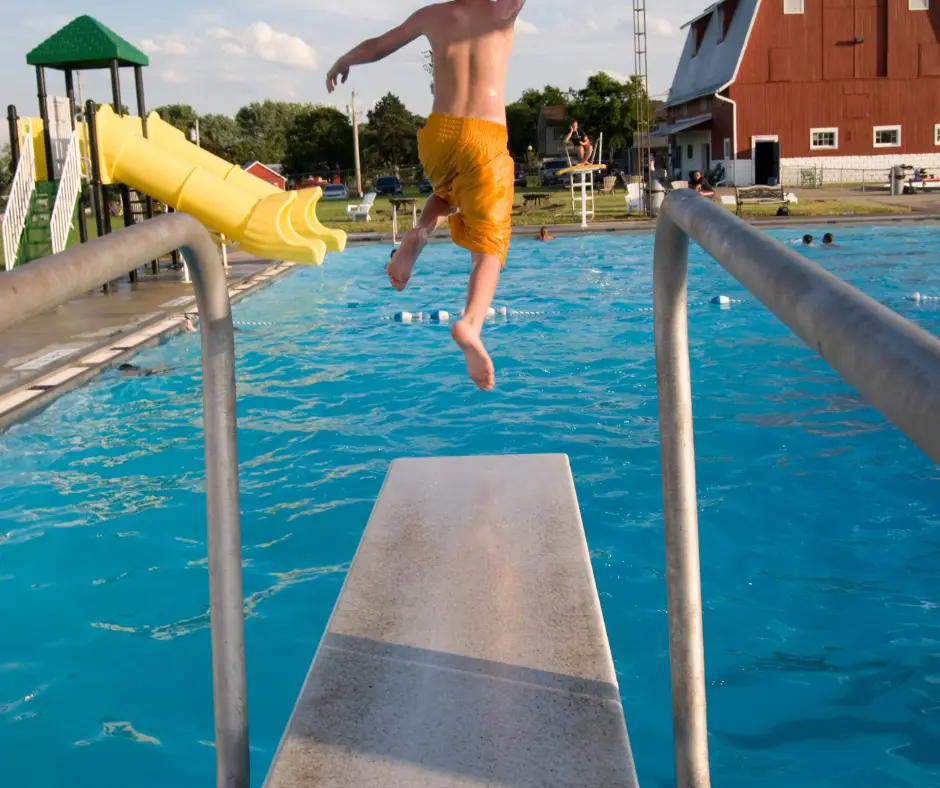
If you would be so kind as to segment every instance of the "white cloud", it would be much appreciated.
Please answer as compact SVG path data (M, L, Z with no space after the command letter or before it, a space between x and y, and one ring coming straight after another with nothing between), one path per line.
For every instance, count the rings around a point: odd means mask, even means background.
M158 36L142 40L140 46L143 51L148 54L154 54L163 53L173 55L193 55L197 53L198 49L198 42L188 37L185 38L181 35L172 35L168 36Z
M523 19L517 19L515 23L515 32L521 35L528 36L535 35L539 32L537 26Z
M211 29L207 34L210 38L226 42L222 47L222 51L229 55L240 56L253 56L265 61L278 64L292 68L309 70L318 67L318 58L314 49L301 38L275 29L265 22L256 22L243 29L233 30L219 27Z
M160 77L162 82L168 84L184 84L188 82L188 77L184 73L171 69L166 69L161 72Z
M672 23L668 20L663 18L653 17L648 19L647 24L647 32L654 37L663 38L675 38L679 36L680 30Z
M601 69L602 72L606 74L613 79L619 82L624 83L629 82L630 76L618 71L610 69Z

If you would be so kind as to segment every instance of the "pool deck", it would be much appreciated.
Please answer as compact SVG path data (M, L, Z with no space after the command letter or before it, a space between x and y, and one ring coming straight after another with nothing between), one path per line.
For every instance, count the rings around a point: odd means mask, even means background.
M265 788L427 788L487 786L522 788L636 788L637 780L618 687L567 456L558 454L396 459L391 466L265 782Z
M95 291L66 303L54 310L26 321L0 334L0 430L21 419L106 369L122 362L146 346L159 343L161 338L186 330L186 316L198 314L192 285L182 283L182 271L162 269L155 277L148 269L140 268L138 284L130 284L126 279L113 283L110 294ZM233 304L291 272L294 264L262 260L237 252L229 255L229 293Z

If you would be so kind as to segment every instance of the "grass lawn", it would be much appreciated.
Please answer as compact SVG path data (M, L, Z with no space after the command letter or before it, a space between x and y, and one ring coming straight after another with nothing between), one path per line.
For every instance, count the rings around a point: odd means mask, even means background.
M534 188L516 190L515 210L512 220L513 226L533 226L580 223L580 215L574 215L571 209L571 199L569 190L551 190ZM358 202L355 198L342 201L320 201L317 211L319 218L326 225L350 232L391 232L391 207L388 198L377 197L372 212L372 222L353 222L345 216L346 205ZM848 214L862 215L908 213L908 207L866 201L814 200L801 202L790 206L790 216L840 216ZM613 195L595 194L595 222L642 221L645 217L627 214L623 190ZM551 192L550 201L559 207L552 210L539 210L519 213L525 192ZM744 211L744 217L773 217L776 213L778 205L747 206ZM410 212L399 212L398 225L400 233L409 228L411 223ZM419 212L427 196L407 190L404 196L417 198Z
M534 227L557 224L580 224L580 216L572 214L569 190L517 189L515 200L515 210L512 220L513 225ZM391 232L391 208L388 198L380 197L375 201L370 222L354 222L346 217L346 205L358 202L355 198L341 201L320 201L317 210L318 217L326 226L338 228L350 233L361 232ZM811 217L910 213L908 206L887 204L875 201L805 200L790 206L790 217ZM646 217L626 214L624 192L619 190L615 195L595 194L595 222L618 222L641 221ZM519 214L525 192L551 193L550 201L558 207L553 210L537 210ZM777 211L778 205L745 206L744 218L774 217ZM398 223L399 232L403 232L411 226L410 211L400 212ZM419 194L416 190L408 190L404 196L417 198L419 213L427 196ZM90 238L97 237L94 219L89 215L87 223ZM79 235L76 221L69 242L70 246L79 243ZM112 217L112 231L123 228L123 217ZM2 250L0 250L0 269L3 264Z
M789 208L791 217L814 217L856 215L891 214L903 214L912 212L907 205L886 204L873 201L862 201L856 202L837 200L805 200L795 204L790 204ZM775 216L779 206L771 204L745 206L743 212L744 218L771 217ZM735 211L735 206L728 206L730 210Z

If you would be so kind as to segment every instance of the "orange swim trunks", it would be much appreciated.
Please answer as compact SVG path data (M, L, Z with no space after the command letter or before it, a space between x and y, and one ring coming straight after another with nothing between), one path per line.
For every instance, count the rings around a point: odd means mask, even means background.
M460 211L449 218L451 237L455 244L471 252L494 254L504 264L511 233L511 215L514 193L514 163L508 151L507 128L497 122L432 113L423 129L418 132L419 156L435 194Z

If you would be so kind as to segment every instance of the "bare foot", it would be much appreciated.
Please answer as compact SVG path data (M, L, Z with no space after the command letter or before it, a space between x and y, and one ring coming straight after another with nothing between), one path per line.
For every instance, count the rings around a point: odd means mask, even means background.
M487 391L493 388L495 384L495 368L481 340L479 329L474 328L465 320L461 320L451 326L451 336L464 353L469 376L480 390Z
M420 228L414 228L405 233L400 246L388 264L386 269L391 285L397 290L401 291L405 289L412 273L416 261L428 240L428 232Z

